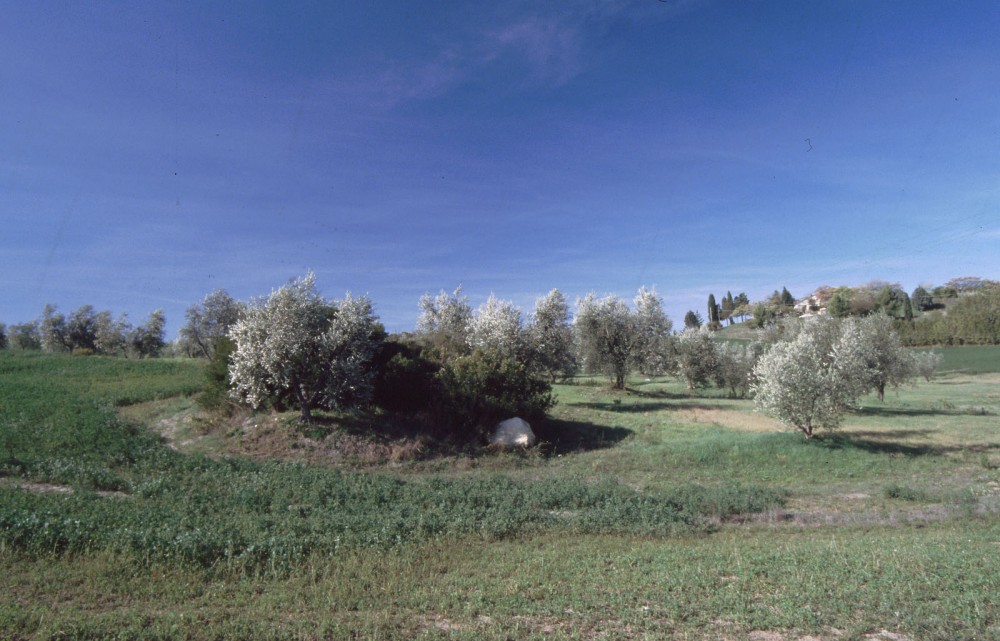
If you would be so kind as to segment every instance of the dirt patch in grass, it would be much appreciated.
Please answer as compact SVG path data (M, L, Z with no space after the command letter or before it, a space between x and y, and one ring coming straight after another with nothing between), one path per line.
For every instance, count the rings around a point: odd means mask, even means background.
M734 409L699 407L681 409L676 412L682 420L686 422L714 425L747 432L771 432L782 431L786 429L776 420L770 417L743 409Z
M365 433L347 428L332 420L312 425L300 425L282 414L244 416L228 434L227 447L228 451L262 459L296 460L328 465L367 466L402 463L421 459L432 450L431 440L424 436L410 436L388 437L374 433Z

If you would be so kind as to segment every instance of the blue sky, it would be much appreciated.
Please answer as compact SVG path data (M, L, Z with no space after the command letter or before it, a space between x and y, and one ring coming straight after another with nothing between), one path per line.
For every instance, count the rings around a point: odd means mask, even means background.
M785 286L799 297L820 285L859 284L875 278L902 283L907 290L964 275L1000 278L1000 14L992 2L589 1L509 3L427 2L5 3L0 14L0 320L9 324L35 318L47 302L67 312L85 303L140 319L164 307L172 339L188 307L219 287L242 299L262 295L311 269L326 296L368 293L390 331L413 328L420 294L462 286L475 305L494 293L530 311L536 298L556 286L572 300L591 291L632 296L641 285L656 285L676 326L688 308L704 313L706 295L747 292L753 301Z

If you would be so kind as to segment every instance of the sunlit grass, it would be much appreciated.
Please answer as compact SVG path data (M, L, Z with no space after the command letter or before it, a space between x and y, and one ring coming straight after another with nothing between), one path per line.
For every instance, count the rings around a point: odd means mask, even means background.
M996 369L978 374L955 370L888 393L884 404L869 396L838 430L812 442L753 410L752 401L730 398L717 390L690 391L672 378L631 379L628 392L612 392L601 378L557 386L559 402L547 424L535 426L545 444L530 454L453 455L399 464L378 473L288 462L261 463L233 457L233 442L203 440L201 456L170 451L155 430L190 415L201 380L200 364L183 361L136 361L0 354L0 465L0 638L247 639L360 638L615 638L742 639L759 630L785 638L862 639L883 629L910 639L998 639L1000 464L1000 383ZM16 487L26 482L68 484L73 493L40 493ZM181 422L180 440L197 436L197 424ZM952 363L984 362L964 351ZM314 438L339 429L334 421Z

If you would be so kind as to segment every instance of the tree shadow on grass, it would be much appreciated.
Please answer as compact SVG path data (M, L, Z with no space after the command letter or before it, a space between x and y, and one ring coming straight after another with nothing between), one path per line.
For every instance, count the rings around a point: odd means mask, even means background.
M855 449L877 454L899 455L908 457L931 456L940 456L960 452L991 453L1000 450L1000 445L987 443L964 445L947 445L923 443L907 443L903 440L932 434L935 430L894 430L890 431L863 431L853 432L849 435L842 434L824 437L821 444L832 449Z
M577 407L600 411L611 412L634 413L651 412L679 407L673 403L655 402L635 403L610 401L608 402L583 402L567 403L568 406Z
M634 413L654 412L664 410L715 410L726 409L726 405L711 403L712 399L697 400L691 397L677 397L681 399L689 399L675 402L644 402L634 403L624 402L618 403L614 401L606 402L581 402L567 403L566 406L579 407L594 410L609 412Z
M679 399L690 398L693 394L671 392L666 390L653 390L649 391L645 390L640 390L633 387L626 387L626 395L642 398L673 399Z
M864 416L927 416L944 415L991 416L996 413L983 407L904 408L900 407L880 407L866 406L853 413Z
M538 425L534 430L540 441L550 444L547 455L551 456L609 448L616 445L634 433L631 429L621 427L600 425L582 421L570 421L550 418Z

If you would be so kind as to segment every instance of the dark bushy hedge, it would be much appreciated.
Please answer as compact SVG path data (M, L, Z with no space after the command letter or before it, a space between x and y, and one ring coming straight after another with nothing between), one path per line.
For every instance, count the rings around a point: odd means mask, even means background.
M550 384L540 378L525 364L495 354L478 351L470 355L457 358L443 367L437 375L441 388L434 412L443 420L447 420L455 431L481 437L498 421L516 416L529 420L540 420L555 403Z
M529 421L542 419L555 402L549 384L524 362L497 354L478 351L471 354L452 358L443 364L419 345L405 340L389 339L376 359L377 372L374 399L377 406L386 411L417 416L430 423L429 430L467 440L481 440L499 420L518 416Z
M374 389L374 404L388 411L400 413L414 413L428 410L432 401L437 395L438 384L435 375L441 366L424 356L421 346L387 339L375 359L376 374Z

